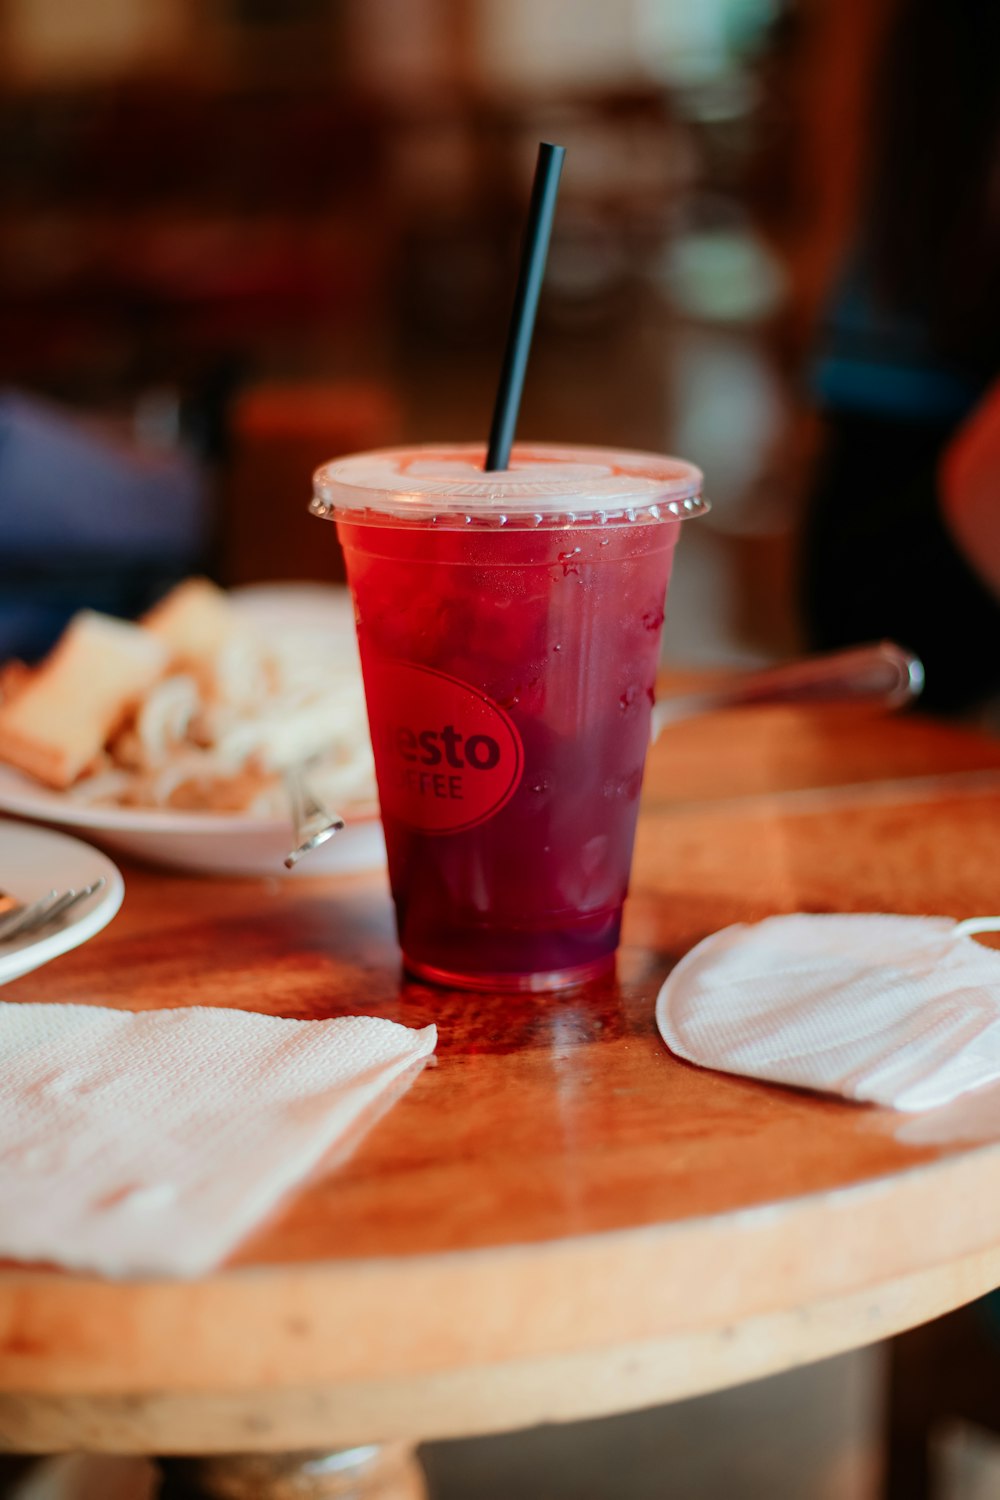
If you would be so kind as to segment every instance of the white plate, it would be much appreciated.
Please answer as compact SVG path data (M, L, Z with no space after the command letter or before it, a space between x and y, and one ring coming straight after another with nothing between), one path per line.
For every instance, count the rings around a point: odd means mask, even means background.
M82 888L102 877L106 881L103 889L71 911L62 926L0 946L0 984L4 984L77 947L102 930L120 909L125 887L119 870L106 856L79 840L45 829L0 819L0 888L29 903L56 889Z
M345 830L302 859L291 873L282 864L292 842L291 818L81 805L9 767L0 765L0 810L61 827L81 828L99 846L152 864L201 873L280 876L294 878L354 872L381 867L386 859L380 820L368 811L352 820L350 808L338 809L348 821ZM234 601L264 627L290 627L324 634L334 648L337 637L353 633L353 612L346 588L304 584L255 587L234 591Z

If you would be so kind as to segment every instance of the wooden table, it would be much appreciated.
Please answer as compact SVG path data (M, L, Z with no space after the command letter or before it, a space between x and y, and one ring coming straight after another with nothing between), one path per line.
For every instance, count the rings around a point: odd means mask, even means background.
M361 1011L440 1028L439 1059L343 1165L302 1192L219 1273L198 1282L122 1283L15 1266L0 1273L0 1447L37 1453L67 1448L160 1453L259 1453L467 1434L623 1410L719 1388L861 1345L939 1315L1000 1283L1000 1095L991 1090L928 1116L900 1116L701 1071L670 1057L654 1031L653 998L672 963L704 935L729 923L787 910L882 910L966 915L1000 912L1000 743L920 721L862 717L855 711L767 709L697 721L671 729L652 751L618 978L566 996L493 999L400 981L384 878L205 881L127 867L124 911L94 942L4 989L4 1000L101 1002L135 1009L193 1004L236 1006L303 1018ZM228 1488L203 1466L196 1494L340 1494L315 1470L315 1489L272 1478ZM400 1459L398 1494L420 1492L415 1472Z

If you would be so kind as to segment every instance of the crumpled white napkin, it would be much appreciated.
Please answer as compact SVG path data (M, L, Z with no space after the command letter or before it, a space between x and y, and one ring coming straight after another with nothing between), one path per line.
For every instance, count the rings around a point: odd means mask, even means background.
M974 932L1000 930L1000 918L984 917L957 923L949 918L870 914L838 915L793 914L727 928L702 941L675 967L658 994L656 1013L660 1033L673 1052L701 1066L915 1111L942 1105L963 1093L1000 1079L1000 953L973 941Z
M417 1031L382 1019L359 1017L304 1022L227 1009L190 1008L136 1014L97 1006L2 1003L0 1007L0 1256L49 1261L112 1275L199 1275L215 1266L350 1132L368 1124L401 1093L436 1046L434 1026Z

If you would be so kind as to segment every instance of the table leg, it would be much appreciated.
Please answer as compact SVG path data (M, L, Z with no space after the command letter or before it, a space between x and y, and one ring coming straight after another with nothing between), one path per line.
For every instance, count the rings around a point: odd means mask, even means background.
M427 1500L424 1475L412 1449L404 1444L372 1445L323 1453L220 1455L208 1458L163 1458L157 1461L163 1479L157 1500Z

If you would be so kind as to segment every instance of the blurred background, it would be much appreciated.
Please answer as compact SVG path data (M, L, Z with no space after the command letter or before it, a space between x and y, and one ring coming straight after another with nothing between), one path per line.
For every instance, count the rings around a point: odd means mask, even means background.
M868 151L870 79L892 0L421 0L2 0L0 29L0 656L39 654L81 603L131 615L187 571L206 570L225 584L342 577L333 533L305 515L312 467L335 454L403 440L486 439L536 146L545 137L569 148L519 435L673 451L703 466L714 511L686 533L667 615L667 654L683 664L743 664L790 655L803 648L794 576L803 504L819 440L810 371L822 309L854 231ZM677 1408L568 1428L429 1448L426 1459L436 1500L509 1495L859 1500L878 1494L885 1387L884 1352L877 1349ZM24 1481L23 1497L140 1495L149 1481L133 1467L62 1459ZM997 1443L968 1435L943 1456L941 1496L973 1500L1000 1495Z
M325 555L305 510L311 467L336 453L403 439L486 438L537 140L557 139L569 152L519 435L675 451L703 465L715 512L689 534L670 612L668 649L686 660L753 660L791 653L799 642L790 577L798 493L814 437L803 371L820 305L851 225L864 129L862 99L886 0L575 0L570 26L563 0L88 0L5 0L0 9L0 387L12 392L0 408L0 488L1 653L38 654L79 601L132 614L172 578L199 566L226 582L338 575L332 528ZM68 410L114 434L119 474L54 428ZM119 485L133 521L150 511L149 539L123 540L107 495ZM49 466L46 489L10 515L31 464Z

